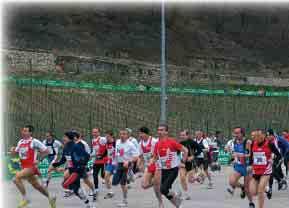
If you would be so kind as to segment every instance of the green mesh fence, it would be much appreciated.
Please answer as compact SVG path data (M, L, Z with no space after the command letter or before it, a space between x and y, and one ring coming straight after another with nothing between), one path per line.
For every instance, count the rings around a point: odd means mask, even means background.
M79 129L85 136L90 143L90 132L93 127L99 127L103 130L113 129L116 133L119 128L131 127L136 132L139 127L144 125L153 130L152 134L156 135L155 129L159 122L160 108L160 102L159 87L128 85L113 85L53 80L21 79L9 76L4 82L7 99L5 99L4 112L5 119L4 126L5 140L6 151L17 142L20 128L29 123L35 126L34 137L42 139L46 131L50 130L54 131L57 137L61 139L64 131L72 128ZM288 92L268 92L262 93L255 91L236 90L179 88L173 87L169 89L168 102L168 121L171 136L176 136L180 130L185 128L194 130L199 129L212 133L217 130L221 130L228 139L231 134L233 126L242 126L248 130L259 128L266 128L270 127L281 130L289 127L289 107Z

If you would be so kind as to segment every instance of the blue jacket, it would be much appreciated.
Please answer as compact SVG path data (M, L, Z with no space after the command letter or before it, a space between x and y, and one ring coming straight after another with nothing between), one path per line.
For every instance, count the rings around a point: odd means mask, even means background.
M289 142L281 136L277 136L278 146L281 152L281 155L284 156L289 152Z

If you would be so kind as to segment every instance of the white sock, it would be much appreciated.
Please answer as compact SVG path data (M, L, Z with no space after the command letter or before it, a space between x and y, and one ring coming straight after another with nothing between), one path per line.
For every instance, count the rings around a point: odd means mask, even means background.
M23 195L22 198L23 200L28 201L29 201L29 197L28 199L27 195Z

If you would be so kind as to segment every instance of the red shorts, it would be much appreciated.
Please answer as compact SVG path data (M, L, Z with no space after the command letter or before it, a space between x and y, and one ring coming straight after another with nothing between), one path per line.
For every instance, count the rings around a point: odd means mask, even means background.
M36 166L22 166L22 169L27 168L32 169L33 173L33 175L41 176L41 173L38 167Z
M154 163L150 165L147 167L148 172L154 174L156 171L156 167L157 169L156 164L157 163Z

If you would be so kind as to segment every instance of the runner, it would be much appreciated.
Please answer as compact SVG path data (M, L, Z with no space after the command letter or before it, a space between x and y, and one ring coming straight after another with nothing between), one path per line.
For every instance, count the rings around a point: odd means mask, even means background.
M158 131L159 141L156 145L154 150L154 154L152 159L149 165L151 165L157 161L157 159L159 160L161 169L161 184L160 188L161 192L175 207L179 208L182 202L181 193L176 193L171 190L173 184L178 175L179 165L180 167L179 160L177 154L178 151L182 152L183 154L181 162L181 167L185 167L185 163L187 158L188 152L187 148L180 144L174 139L168 136L168 125L163 124L158 127Z
M251 180L251 176L249 175L247 171L249 163L249 158L251 154L251 141L247 139L244 138L245 134L245 130L244 129L240 127L236 127L233 131L234 144L233 153L234 162L233 163L234 171L229 177L229 183L230 187L226 189L232 196L234 193L235 188L239 188L241 189L241 193L240 197L245 199L246 195L247 195L249 202L249 208L254 208L255 204L253 203L252 198L249 192L249 181ZM244 177L244 184L239 183L240 177Z
M265 189L269 181L270 177L272 173L272 153L274 153L279 160L281 156L275 145L265 137L265 134L261 131L263 130L257 130L251 133L253 140L251 157L253 173L253 178L250 182L250 193L253 197L258 195L258 207L260 208L264 208L265 197L264 199L264 197Z
M127 195L128 190L127 185L127 177L128 169L132 167L133 163L133 162L137 161L138 157L138 151L135 146L132 142L128 141L129 136L129 132L125 129L124 130L120 130L119 137L120 135L120 139L116 141L115 158L117 165L115 173L113 176L112 185L116 187L120 183L123 195L123 199L122 203L119 204L119 206L128 206Z
M24 179L28 181L32 185L34 189L38 190L41 194L48 198L49 203L51 208L56 208L56 197L52 197L47 190L41 184L38 180L37 176L39 176L40 172L37 166L38 165L37 156L37 151L41 152L40 153L40 161L49 154L49 150L43 143L36 139L32 137L32 134L34 129L32 125L27 125L21 129L21 138L16 147L11 147L11 154L14 155L18 154L20 159L21 166L21 170L17 171L13 181L22 195L22 199L19 204L17 208L23 208L27 206L30 202L26 194L26 191L23 182Z
M134 182L135 178L135 174L138 173L139 169L138 171L137 161L136 160L133 164L132 168L130 170L129 168L128 180L129 184L131 182ZM132 129L128 128L125 129L129 132L129 138L128 140L133 143L137 150L138 152L139 150L139 144L137 140L137 139L132 136ZM138 153L139 155L139 152Z
M90 155L86 151L83 144L79 140L80 136L77 132L73 131L69 131L64 134L63 141L65 145L63 151L62 157L59 162L56 162L51 165L55 168L67 162L67 166L69 173L64 179L63 184L62 183L63 188L73 190L74 194L78 197L83 201L87 208L90 208L89 201L88 197L83 190L80 185L80 179L86 177L86 168Z
M286 176L288 180L289 178L289 174L288 176L289 170L288 172L289 168L289 156L287 153L286 157L287 161L285 160L284 159L284 163L286 170ZM283 138L289 142L289 131L287 130L283 130L282 134Z
M115 168L115 140L113 136L113 131L109 130L110 131L106 131L106 137L107 141L106 145L107 153L107 158L105 166L105 181L108 192L104 197L104 199L108 199L113 197L114 195L113 191L112 190L111 176L113 175Z
M280 160L275 156L273 160L272 173L270 177L269 184L269 191L268 189L266 193L269 200L270 199L272 198L272 189L274 178L278 181L278 190L284 189L283 188L283 187L287 188L287 182L285 179L282 169L282 158L280 158ZM284 159L285 160L286 155L289 154L289 142L288 142L283 138L276 135L272 129L270 129L267 131L267 135L266 139L267 139L274 144L276 148Z
M208 189L212 189L213 187L213 185L211 177L208 171L209 163L208 153L209 151L209 144L207 140L203 137L203 132L201 131L196 131L195 134L196 139L195 140L198 144L200 147L202 151L196 158L196 163L197 167L201 169L205 174L209 181L208 185Z
M49 166L56 161L57 161L57 159L59 152L60 149L64 147L63 146L61 142L56 139L51 131L48 131L46 134L46 138L43 142L44 145L48 148L49 152L48 157L47 156ZM44 184L47 188L51 179L51 172L48 172L47 178L44 182Z
M188 178L192 178L194 176L195 172L193 169L193 159L201 153L201 150L197 142L190 138L188 130L184 130L180 132L179 136L181 141L180 143L185 147L188 149L188 156L187 160L185 164L185 167L181 166L180 171L180 180L182 188L184 192L184 199L186 200L190 200L191 198L188 193L188 186L187 182Z
M99 180L98 175L99 177L99 172L101 173L101 177L104 181L105 173L104 169L105 161L105 156L107 155L106 146L107 141L105 137L101 137L100 134L100 129L98 128L94 128L92 131L92 137L93 135L92 144L92 149L93 151L91 155L95 158L93 166L93 176L95 188L95 191L98 192L99 190Z
M93 201L96 201L97 199L97 191L95 189L93 184L89 178L88 171L89 170L87 166L84 171L84 174L82 174L83 181L90 190L89 196L91 196L93 197ZM78 144L78 143L85 149L86 153L90 155L91 151L91 150L89 146L85 140L83 135L79 135L76 131L74 131L76 135L75 143Z
M161 194L160 191L160 179L161 173L159 168L156 163L149 165L151 159L153 155L154 148L158 141L158 139L152 137L148 128L146 127L141 127L139 130L139 136L140 140L139 147L140 147L139 151L140 155L139 160L139 166L138 164L139 169L143 170L144 174L143 176L142 187L143 189L147 189L153 186L155 194L157 198L159 203L159 207L162 208L164 207Z

